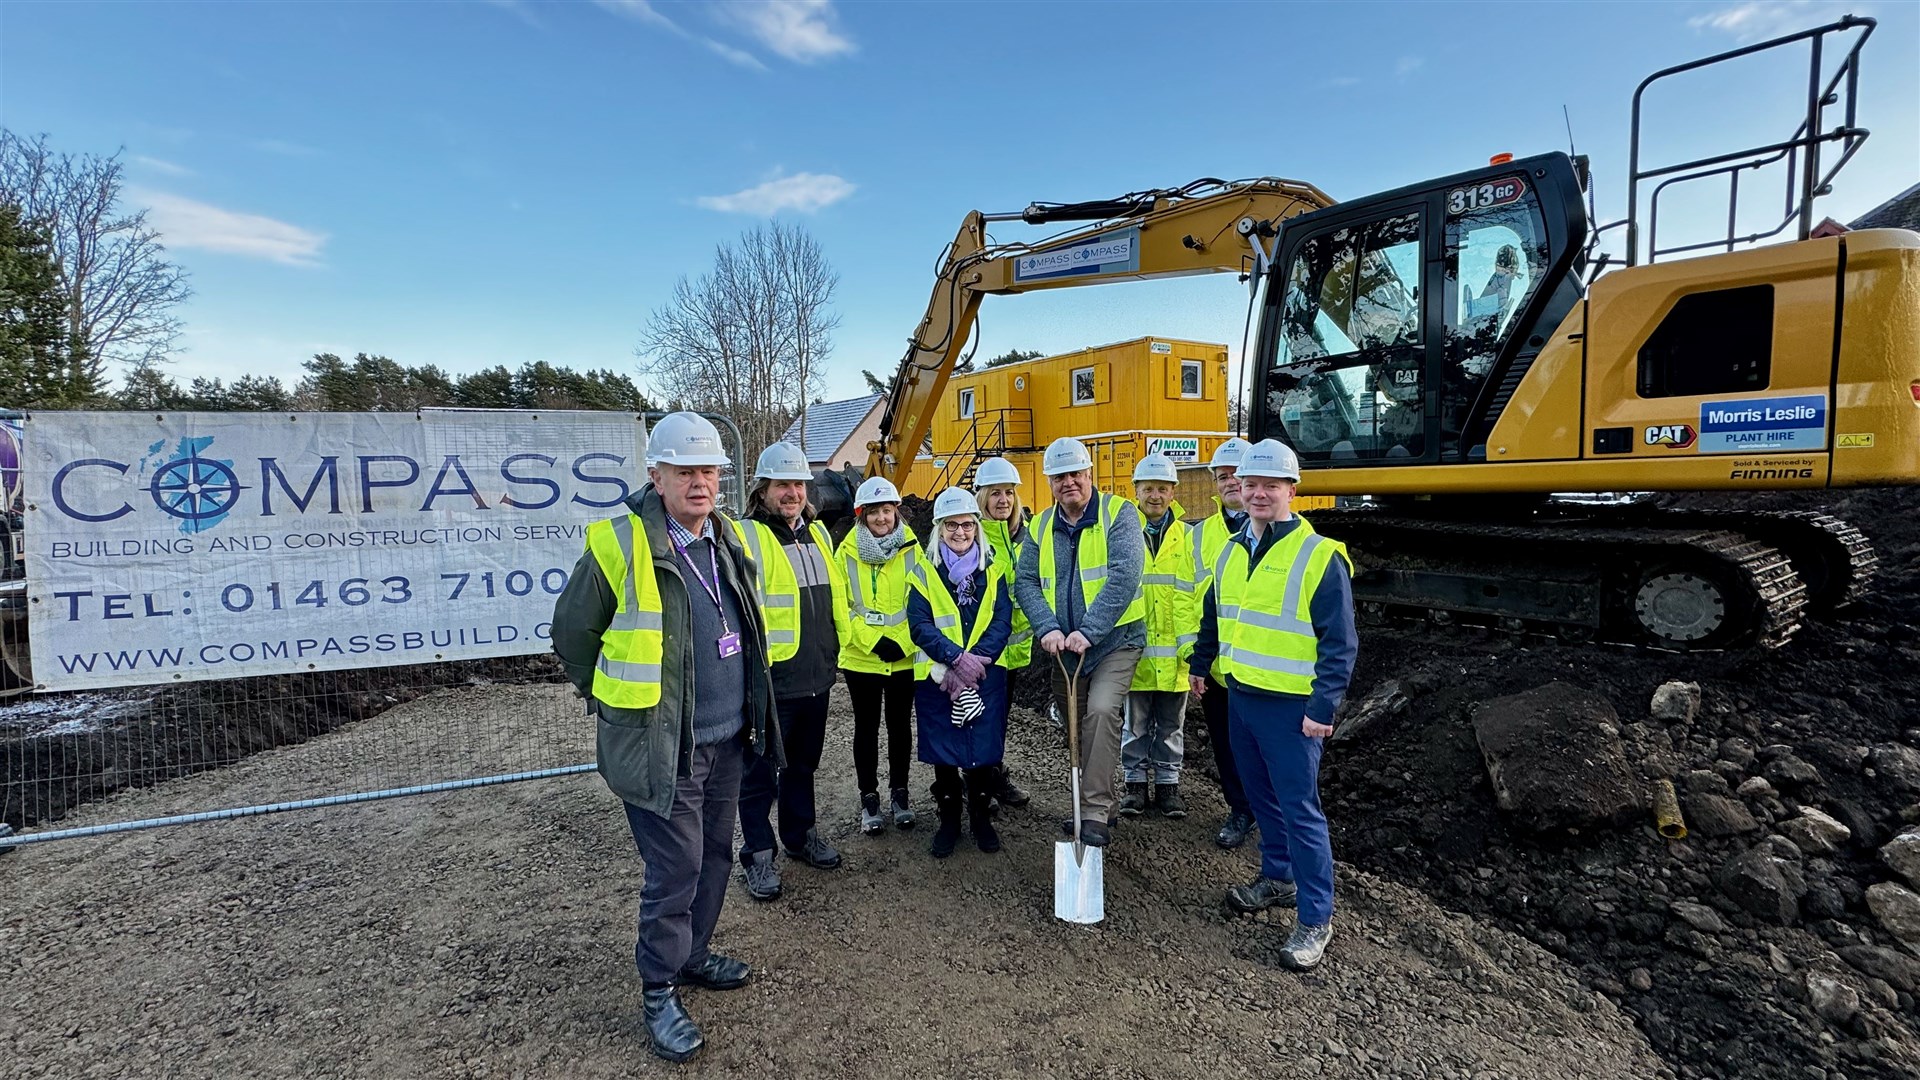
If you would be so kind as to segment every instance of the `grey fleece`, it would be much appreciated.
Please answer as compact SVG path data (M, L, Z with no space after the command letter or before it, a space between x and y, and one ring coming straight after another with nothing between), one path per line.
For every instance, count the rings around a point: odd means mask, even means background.
M1048 632L1079 630L1092 644L1083 661L1083 670L1090 672L1114 649L1145 645L1144 618L1116 628L1115 624L1140 590L1145 561L1143 528L1136 506L1123 500L1107 528L1108 569L1106 583L1090 609L1085 603L1076 561L1079 534L1097 525L1101 493L1096 490L1079 522L1068 524L1057 512L1053 518L1056 592L1062 609L1058 613L1048 608L1039 581L1039 535L1032 529L1020 551L1014 596L1030 621L1036 645Z

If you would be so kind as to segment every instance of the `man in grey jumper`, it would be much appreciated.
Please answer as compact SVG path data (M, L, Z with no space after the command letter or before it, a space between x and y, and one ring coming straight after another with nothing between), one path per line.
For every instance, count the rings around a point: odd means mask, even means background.
M1109 840L1125 701L1145 640L1141 586L1145 557L1142 523L1132 502L1095 490L1090 455L1079 441L1062 437L1049 446L1042 463L1056 504L1038 516L1018 562L1014 595L1032 625L1034 639L1054 669L1054 696L1064 716L1068 688L1055 657L1078 676L1082 785L1081 836L1088 845L1105 846Z

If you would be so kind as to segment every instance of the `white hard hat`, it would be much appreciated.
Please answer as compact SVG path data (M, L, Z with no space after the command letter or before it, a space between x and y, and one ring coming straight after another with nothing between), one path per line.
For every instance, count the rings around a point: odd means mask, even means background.
M1293 450L1277 440L1268 439L1249 447L1236 474L1241 477L1268 477L1285 479L1297 482L1301 479L1297 455Z
M1048 447L1043 456L1042 471L1048 477L1092 469L1092 461L1087 448L1077 439L1063 436L1054 440Z
M812 473L802 450L789 442L777 442L764 449L757 460L754 475L756 479L779 480L812 480Z
M891 482L883 477L871 477L860 483L855 495L854 504L856 511L868 505L875 505L885 503L899 503L901 499L899 492Z
M1238 437L1233 437L1220 444L1215 450L1209 462L1209 469L1218 469L1222 467L1239 467L1246 453L1253 445L1246 440Z
M978 504L973 494L963 488L953 487L941 492L933 504L933 521L939 522L949 518L966 515L978 517L980 513Z
M1178 474L1177 467L1171 459L1161 452L1144 456L1137 465L1132 476L1133 482L1138 483L1144 481L1162 481L1178 484Z
M719 431L712 422L694 412L678 411L663 416L651 429L645 454L650 465L701 466L725 466L730 464Z
M1014 465L1003 457L994 457L981 462L975 471L974 484L975 490L995 485L1004 484L1020 485L1022 481L1018 471Z

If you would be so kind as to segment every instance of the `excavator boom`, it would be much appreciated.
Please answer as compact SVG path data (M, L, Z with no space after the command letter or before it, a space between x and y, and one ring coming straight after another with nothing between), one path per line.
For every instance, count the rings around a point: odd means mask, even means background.
M975 210L967 215L945 257L929 303L900 364L882 420L880 438L870 444L866 474L904 484L942 395L972 336L981 299L988 294L1009 294L1112 282L1224 272L1258 275L1264 269L1281 220L1333 205L1333 200L1312 185L1274 177L1239 181L1200 180L1180 188L1143 192L1091 203L1035 204L1020 213L987 215ZM1092 219L1098 223L1034 244L992 244L986 226L996 221L1022 221L1033 224Z

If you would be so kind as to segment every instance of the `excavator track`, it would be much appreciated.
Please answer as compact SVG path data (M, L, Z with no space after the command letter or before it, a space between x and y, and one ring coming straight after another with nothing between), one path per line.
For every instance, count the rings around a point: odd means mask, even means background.
M1851 524L1832 515L1808 511L1781 512L1698 510L1681 507L1642 511L1640 521L1665 527L1685 527L1734 531L1786 553L1808 591L1808 613L1816 617L1828 615L1858 600L1871 584L1877 567L1877 556L1866 536Z
M1807 612L1808 594L1789 557L1778 549L1732 529L1623 524L1612 515L1583 507L1536 513L1521 521L1460 520L1366 509L1320 511L1307 515L1318 531L1347 543L1356 563L1355 598L1365 611L1378 615L1424 618L1435 623L1476 623L1516 633L1550 633L1560 638L1675 651L1771 649L1790 641Z

